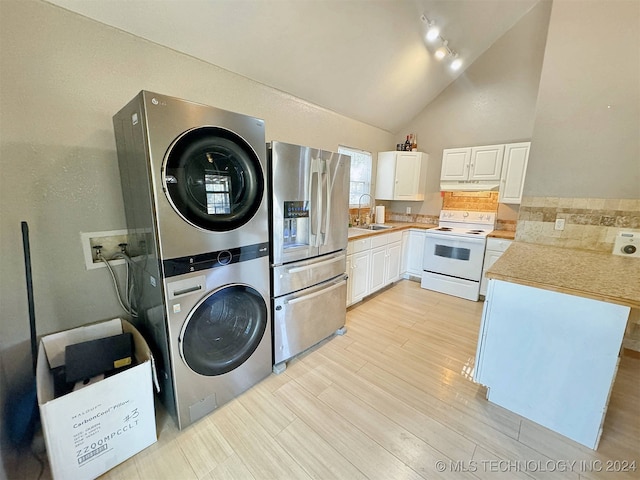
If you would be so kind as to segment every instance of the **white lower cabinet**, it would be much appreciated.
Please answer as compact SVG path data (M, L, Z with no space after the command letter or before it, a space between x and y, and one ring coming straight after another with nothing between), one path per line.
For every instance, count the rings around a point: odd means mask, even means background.
M351 288L351 295L348 299L348 306L359 301L368 294L369 260L369 251L352 254L350 263L351 271L348 282Z
M347 255L347 272L348 276L347 287L347 306L359 302L362 298L368 294L369 271L370 261L371 238L353 240L348 242Z
M402 261L401 274L404 278L408 278L412 276L417 277L422 277L425 234L425 230L419 229L411 229L403 232L402 245Z
M489 237L487 240L484 259L480 290L480 295L486 295L488 280L485 275L487 271L498 259L506 250L512 242L511 240Z
M373 236L363 239L350 240L347 252L347 272L349 276L347 298L347 306L356 303L366 296L400 279L402 255L402 232L393 232Z
M370 252L370 262L369 293L374 292L382 288L385 284L385 271L387 260L386 261L387 253L387 246L380 246L382 247L373 248Z
M369 289L370 294L399 279L400 275L402 241L402 232L395 232L378 235L371 237L371 245Z
M402 253L402 246L400 241L392 243L388 247L387 254L388 262L387 260L386 283L387 285L394 282L398 281L401 277L400 273L401 269Z

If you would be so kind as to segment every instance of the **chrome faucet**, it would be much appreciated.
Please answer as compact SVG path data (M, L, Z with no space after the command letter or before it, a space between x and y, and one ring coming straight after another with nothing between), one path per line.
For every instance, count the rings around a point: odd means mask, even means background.
M371 204L370 211L370 217L371 219L374 209L374 201L370 194L362 194L359 199L358 206L358 214L357 218L358 224L361 224L361 215L360 211L361 209L361 201L364 196L368 196L370 199L372 206Z

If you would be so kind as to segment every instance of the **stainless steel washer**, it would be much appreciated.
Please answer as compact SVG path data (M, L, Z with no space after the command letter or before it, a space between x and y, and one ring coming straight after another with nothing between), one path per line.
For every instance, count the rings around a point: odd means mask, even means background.
M161 399L180 427L186 426L268 375L272 365L269 299L268 230L268 204L266 175L266 150L264 122L256 118L143 90L114 116L113 120L129 239L128 251L134 263L135 305L139 314L133 321L151 345L161 386ZM204 357L225 363L226 369L197 367L197 359ZM257 314L260 296L265 302ZM193 332L203 333L199 341Z

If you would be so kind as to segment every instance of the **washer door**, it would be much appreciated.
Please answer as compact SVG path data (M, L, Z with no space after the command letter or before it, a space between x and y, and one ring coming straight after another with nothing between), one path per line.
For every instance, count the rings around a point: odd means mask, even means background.
M262 201L264 190L264 176L259 159L255 152L240 136L226 129L206 126L187 131L172 143L165 157L162 173L162 179L168 199L175 211L186 221L192 225L208 231L227 231L235 229L245 224L255 215Z
M211 293L196 305L187 318L180 334L180 350L182 358L194 372L207 376L215 376L224 374L240 366L253 354L263 337L268 321L267 306L263 298L255 289L243 284L233 284L221 288Z

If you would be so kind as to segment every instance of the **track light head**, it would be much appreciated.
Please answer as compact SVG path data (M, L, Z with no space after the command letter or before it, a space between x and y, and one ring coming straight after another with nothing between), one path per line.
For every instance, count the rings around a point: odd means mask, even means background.
M421 17L422 22L427 25L427 31L425 37L428 42L434 42L439 38L440 30L436 25L435 21L429 19L423 14Z
M447 56L448 52L445 46L439 48L435 51L434 55L436 59L441 60L445 58Z
M436 41L439 37L440 31L438 27L434 25L432 27L431 25L427 31L426 36L427 41L432 42Z
M455 57L453 61L451 62L450 67L453 71L456 71L460 69L462 65L463 61L459 58L457 58L457 54L455 54Z

